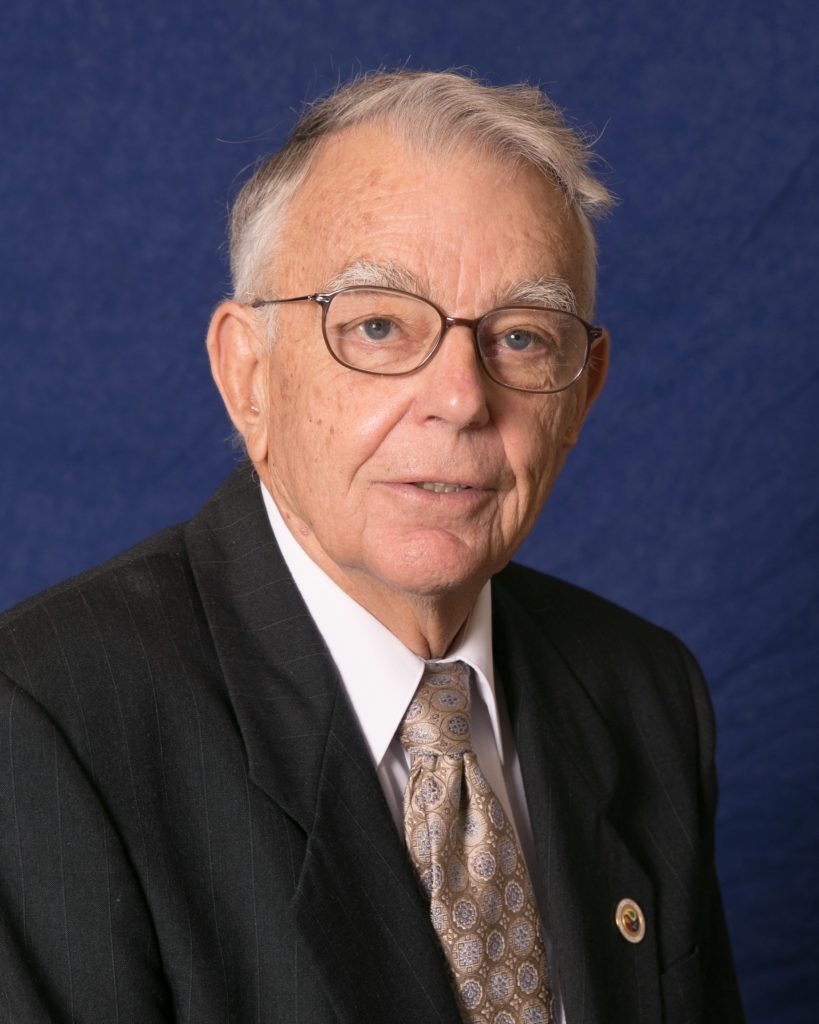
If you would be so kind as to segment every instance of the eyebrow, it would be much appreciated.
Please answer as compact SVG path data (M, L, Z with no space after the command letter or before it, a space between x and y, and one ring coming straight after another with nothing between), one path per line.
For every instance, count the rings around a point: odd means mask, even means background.
M574 290L566 280L558 276L545 276L535 280L519 282L509 290L503 292L502 296L497 296L499 305L541 305L564 312L576 314L578 306Z
M399 264L391 263L380 264L369 260L357 260L344 268L327 281L325 291L333 291L352 286L391 288L417 294L423 297L428 296L430 291L416 276ZM576 313L578 307L575 292L569 283L561 277L549 275L535 279L518 281L513 286L499 288L494 294L493 308L518 305L533 305L544 306L565 312Z
M381 264L367 260L358 260L348 265L330 279L326 285L326 290L332 291L351 286L363 286L389 288L410 292L422 292L422 286L418 279L410 272L398 264L391 263Z

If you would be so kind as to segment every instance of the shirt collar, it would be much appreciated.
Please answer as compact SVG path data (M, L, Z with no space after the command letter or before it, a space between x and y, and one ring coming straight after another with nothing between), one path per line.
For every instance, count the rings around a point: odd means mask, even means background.
M407 647L379 621L341 589L307 554L289 530L268 490L262 485L262 495L272 529L284 559L337 667L376 766L380 765L420 681L426 662ZM473 668L477 684L477 695L486 704L501 760L503 753L494 679L491 625L491 588L488 582L482 589L466 622L443 661L463 660Z

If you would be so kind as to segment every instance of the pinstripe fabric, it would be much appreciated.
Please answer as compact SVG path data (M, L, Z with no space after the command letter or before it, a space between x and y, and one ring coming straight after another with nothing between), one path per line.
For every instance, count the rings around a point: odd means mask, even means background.
M457 1023L458 1015L431 925L336 672L272 541L256 483L243 467L189 525L171 529L99 569L32 599L0 619L0 1023L151 1022ZM714 796L710 710L695 667L675 640L602 601L534 573L512 567L495 579L495 652L517 738L541 871L534 881L551 913L559 983L569 1022L739 1021L710 853ZM649 921L648 937L637 947L624 943L613 927L613 905L624 895L639 901Z

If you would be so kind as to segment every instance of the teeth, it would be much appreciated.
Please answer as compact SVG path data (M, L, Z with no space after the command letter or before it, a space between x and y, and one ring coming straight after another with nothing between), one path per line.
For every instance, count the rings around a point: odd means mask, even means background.
M449 484L437 482L421 482L416 484L417 487L438 494L445 494L471 489L467 486L463 485Z

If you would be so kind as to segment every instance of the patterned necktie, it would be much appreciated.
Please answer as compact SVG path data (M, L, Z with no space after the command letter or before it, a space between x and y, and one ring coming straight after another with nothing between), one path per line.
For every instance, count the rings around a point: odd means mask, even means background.
M447 958L463 1019L468 1024L549 1024L553 1021L545 955L533 893L519 844L500 804L480 770L470 744L470 669L463 663L427 663L427 667L398 733L410 759L410 772L404 799L405 833L410 856L430 904L431 919Z

